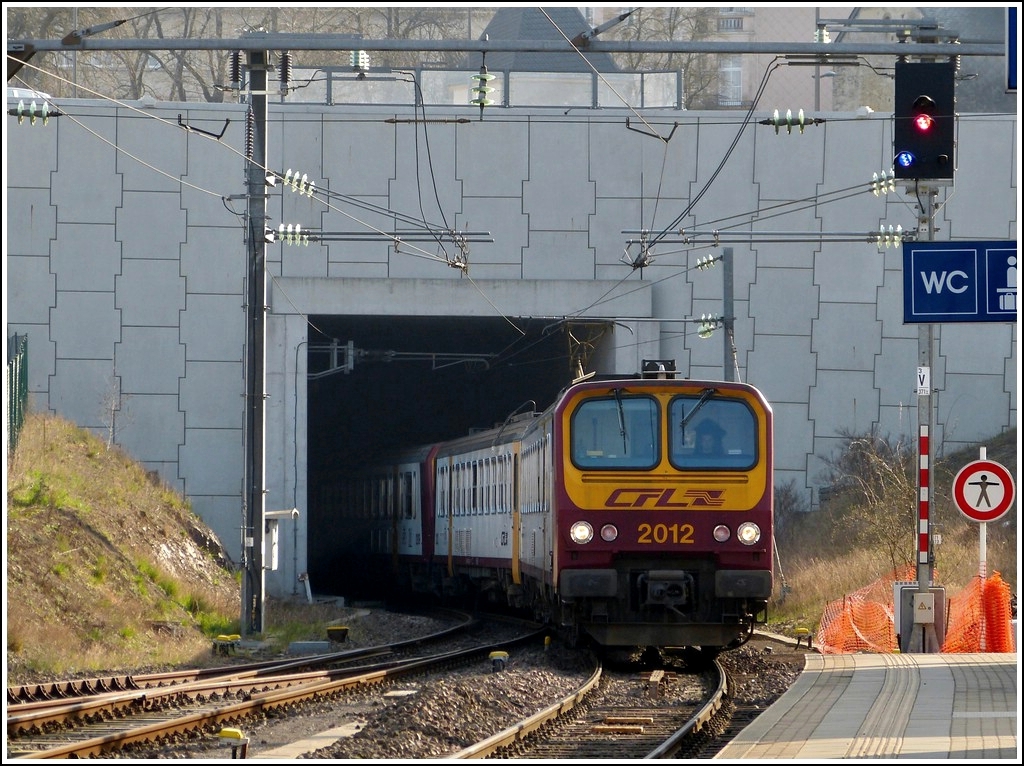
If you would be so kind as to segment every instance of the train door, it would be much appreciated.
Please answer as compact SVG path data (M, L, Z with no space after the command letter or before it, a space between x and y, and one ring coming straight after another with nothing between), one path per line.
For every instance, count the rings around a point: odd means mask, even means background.
M507 489L507 501L511 518L512 551L511 556L512 582L516 585L522 585L522 578L520 562L521 551L522 517L520 511L518 474L519 476L520 450L520 442L516 442L506 464L507 473L503 477L503 481Z
M457 489L455 484L454 467L451 456L437 459L437 476L435 496L436 501L435 510L435 528L434 545L435 555L439 554L444 556L446 570L449 577L454 576L453 553L453 504Z

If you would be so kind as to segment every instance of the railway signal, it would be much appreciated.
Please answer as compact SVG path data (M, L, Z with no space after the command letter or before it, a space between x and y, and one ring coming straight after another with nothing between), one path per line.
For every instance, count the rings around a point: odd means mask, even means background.
M954 82L955 68L952 62L910 62L897 61L895 69L895 100L893 138L894 168L897 179L952 179L955 165L954 148Z

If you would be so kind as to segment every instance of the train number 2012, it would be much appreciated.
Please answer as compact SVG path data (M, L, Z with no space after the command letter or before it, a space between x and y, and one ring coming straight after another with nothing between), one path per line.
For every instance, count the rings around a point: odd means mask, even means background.
M694 544L694 527L690 524L665 524L661 523L651 524L645 522L638 526L638 543L643 544Z

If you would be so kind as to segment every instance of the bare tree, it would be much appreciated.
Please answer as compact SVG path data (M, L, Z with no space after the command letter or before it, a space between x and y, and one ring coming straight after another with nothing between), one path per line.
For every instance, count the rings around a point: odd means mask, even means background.
M873 431L861 436L842 431L845 447L838 456L826 460L831 485L838 490L823 509L832 518L835 543L839 544L882 549L894 570L914 558L917 502L916 471L916 456L913 447L900 441L892 442Z
M482 28L494 10L420 6L400 7L332 7L288 8L286 13L279 7L169 7L143 10L128 8L19 8L8 10L8 39L61 39L71 32L113 22L121 23L99 33L106 39L167 39L168 50L138 51L75 51L39 53L19 71L17 81L26 87L42 90L58 97L103 97L135 100L147 94L160 100L222 102L228 85L231 51L198 51L173 49L175 39L233 39L255 31L314 34L352 35L353 39L465 39L475 24ZM295 61L293 65L311 68L348 64L349 50L334 52L301 52L308 61ZM408 67L422 64L422 52L391 51L375 53L375 66ZM457 66L464 54L456 51L432 55L431 63L443 66Z
M783 485L775 485L774 490L774 527L776 535L781 537L787 533L797 517L804 516L810 512L809 504L804 495L799 491L795 480L791 480Z
M683 75L684 107L688 109L718 109L718 56L714 54L664 52L612 54L622 69L630 71L681 70ZM717 20L720 9L714 8L669 6L639 7L629 17L621 32L622 38L646 41L695 41L708 40L717 33Z

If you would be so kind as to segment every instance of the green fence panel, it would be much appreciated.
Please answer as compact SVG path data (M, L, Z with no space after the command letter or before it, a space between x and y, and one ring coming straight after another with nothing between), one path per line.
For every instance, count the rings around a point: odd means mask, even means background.
M19 436L25 419L28 396L28 335L16 334L8 340L7 389L8 396L7 429L8 448L9 454L13 454L17 446Z

